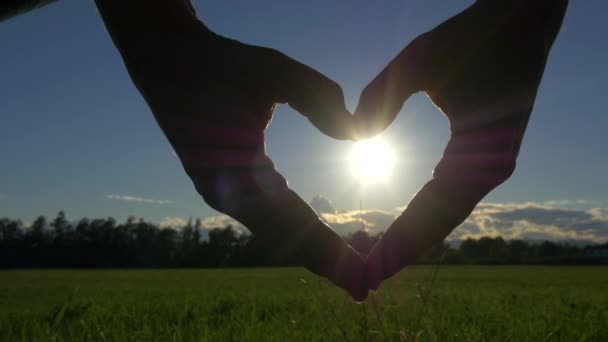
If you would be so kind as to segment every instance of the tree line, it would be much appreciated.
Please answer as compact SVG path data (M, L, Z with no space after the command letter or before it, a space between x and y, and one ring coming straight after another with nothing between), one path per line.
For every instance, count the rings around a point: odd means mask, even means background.
M232 227L203 228L200 219L190 220L184 227L162 227L144 220L131 217L121 224L113 218L99 219L83 219L73 223L68 221L64 212L60 212L50 222L42 215L27 227L21 221L5 218L0 219L0 268L161 268L194 267L214 268L221 267L251 267L296 266L297 262L270 254L268 249L252 235L240 233ZM419 258L418 263L471 264L590 264L607 263L608 244L585 247L563 244L547 241L532 244L522 240L507 241L500 237L485 237L477 240L467 239L455 248L444 242L435 246ZM371 236L362 230L345 236L345 240L361 253L367 254L382 235Z

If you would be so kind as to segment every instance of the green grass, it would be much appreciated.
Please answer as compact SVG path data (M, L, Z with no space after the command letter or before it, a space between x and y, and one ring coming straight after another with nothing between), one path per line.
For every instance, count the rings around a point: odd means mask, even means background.
M416 341L608 341L608 267L460 267L442 266L434 279L435 267L411 267L387 283L366 304L356 304L337 288L301 269L102 271L0 271L0 341L63 341L370 341Z

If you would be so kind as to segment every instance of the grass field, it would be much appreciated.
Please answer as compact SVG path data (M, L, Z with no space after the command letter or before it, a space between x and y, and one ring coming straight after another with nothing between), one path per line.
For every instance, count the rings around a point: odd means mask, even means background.
M338 289L302 269L103 271L0 271L0 341L51 340L98 341L298 341L416 341L608 341L608 268L594 267L431 267L411 267L387 283L364 304L355 304Z

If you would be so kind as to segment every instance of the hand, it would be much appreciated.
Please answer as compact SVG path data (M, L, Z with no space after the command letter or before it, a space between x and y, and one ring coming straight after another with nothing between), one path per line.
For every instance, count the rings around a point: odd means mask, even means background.
M0 22L1 22L15 16L26 13L30 11L47 5L53 2L55 2L58 0L4 0L0 7Z
M438 108L449 118L453 130L473 126L480 126L509 114L505 106L525 107L531 110L550 49L558 33L568 4L568 0L509 1L505 0L479 0L465 11L449 19L434 29L419 36L395 57L388 65L363 91L355 114L360 138L367 138L381 132L391 124L408 98L416 92L424 91Z
M430 31L421 35L405 48L364 90L355 114L360 138L369 137L385 129L394 119L409 96L418 91L425 91L430 98L448 117L452 135L442 159L434 170L433 177L410 201L406 209L389 228L368 257L368 285L371 290L377 288L383 280L392 276L431 247L444 239L465 220L483 197L510 177L513 172L523 136L535 99L550 49L558 33L568 4L568 0L478 0L473 6Z
M170 112L172 116L199 116L203 117L232 115L236 112L250 114L248 118L238 117L261 129L268 126L276 103L285 103L306 117L321 131L331 137L342 140L351 138L352 117L345 106L342 90L336 83L315 70L273 49L249 45L215 34L197 19L189 0L168 0L153 2L135 0L125 3L115 0L97 0L98 7L123 58L133 80L161 122L164 112Z
M323 75L275 50L248 45L215 34L197 19L189 1L167 0L146 1L142 0L96 0L105 23L122 56L133 81L144 97L199 193L211 207L232 217L246 226L267 246L271 255L282 262L296 263L344 288L358 301L367 297L367 285L363 282L364 260L321 220L318 216L287 184L265 152L264 133L277 103L286 103L308 118L323 133L338 139L352 138L352 117L346 109L341 88Z

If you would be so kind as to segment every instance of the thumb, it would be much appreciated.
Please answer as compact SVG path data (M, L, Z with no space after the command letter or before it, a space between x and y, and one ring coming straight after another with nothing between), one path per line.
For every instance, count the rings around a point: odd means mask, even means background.
M275 87L279 102L286 103L305 117L318 129L325 134L333 138L343 140L353 139L354 135L353 117L346 107L343 93L341 88L338 84L319 72L278 52L275 68L277 79Z
M409 97L424 88L422 61L423 49L426 43L423 34L413 41L396 56L365 88L361 94L354 118L358 139L363 139L371 137L385 130L394 120Z

